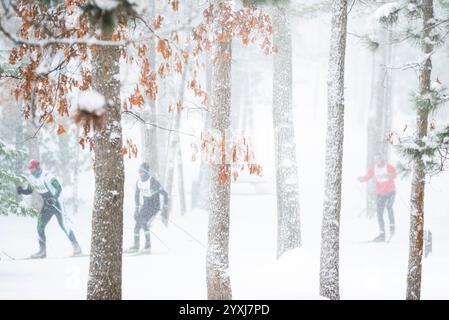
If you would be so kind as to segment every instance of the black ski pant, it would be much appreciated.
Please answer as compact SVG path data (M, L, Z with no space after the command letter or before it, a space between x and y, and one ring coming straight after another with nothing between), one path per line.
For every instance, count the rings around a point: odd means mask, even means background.
M59 225L69 239L73 246L78 245L78 243L74 234L67 224L66 219L60 205L58 201L53 205L45 204L40 213L38 217L37 231L38 235L39 244L40 250L46 250L46 240L45 229L47 225L53 216L56 216Z
M139 248L140 244L140 231L143 230L145 237L145 248L147 248L151 247L150 233L149 226L151 220L154 215L152 215L146 212L141 212L143 211L142 209L140 213L135 216L134 238L134 246Z
M393 206L395 198L395 192L393 192L383 195L377 195L377 215L380 232L381 233L385 233L384 212L386 206L387 209L389 218L390 226L390 230L394 229L395 224Z

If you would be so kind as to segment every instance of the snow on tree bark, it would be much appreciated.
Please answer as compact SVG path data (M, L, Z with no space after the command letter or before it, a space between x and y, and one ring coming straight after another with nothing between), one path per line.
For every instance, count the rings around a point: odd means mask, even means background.
M94 159L95 187L94 205L92 221L92 237L87 299L102 299L108 300L121 299L122 265L123 212L124 184L124 168L123 157L121 153L122 139L120 92L120 84L118 79L119 71L120 50L118 46L97 46L93 54L93 88L104 96L108 104L104 125L101 129L95 132L94 143L95 161Z
M332 0L332 14L330 48L328 72L328 105L325 168L325 186L324 209L322 222L320 268L320 295L335 300L340 298L339 289L339 234L340 224L342 168L344 129L344 75L347 23L347 0Z
M422 265L423 243L424 217L425 179L425 169L423 161L419 158L414 160L412 178L411 203L409 243L409 251L406 300L416 300L420 299L421 289ZM423 94L430 91L431 87L431 79L432 63L430 54L433 50L433 46L430 41L425 41L429 36L432 29L428 27L434 17L433 0L423 0L422 4L423 22L422 40L424 40L424 46L423 51L426 56L426 60L421 67L419 77L419 85L420 93ZM417 108L416 121L416 139L421 139L427 135L429 110L423 108Z
M273 25L273 45L279 50L273 57L274 72L273 75L273 119L275 150L276 176L277 203L278 225L277 248L277 255L278 259L285 251L301 246L300 220L299 213L298 184L298 177L294 128L292 102L292 45L290 27L288 14L289 8L289 1L284 4L274 5L272 17Z
M207 295L209 300L228 300L232 298L231 282L229 272L229 242L230 208L231 171L230 164L222 163L211 164L210 197L210 209L208 223L208 239L206 259ZM231 88L231 76L232 42L230 39L226 42L221 42L217 43L213 60L214 61L213 78L213 105L211 108L211 129L220 132L224 140L226 131L230 126ZM219 10L217 14L222 14L220 3L226 3L226 0L216 1L214 10ZM224 174L228 177L224 182L220 177ZM224 33L228 31L223 26L219 26Z

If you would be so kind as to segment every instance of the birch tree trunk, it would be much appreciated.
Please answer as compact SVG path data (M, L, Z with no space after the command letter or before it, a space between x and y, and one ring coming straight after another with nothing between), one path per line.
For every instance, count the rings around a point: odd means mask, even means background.
M290 27L288 14L289 10L289 1L284 4L278 4L273 6L273 45L279 50L273 57L274 72L273 73L273 120L275 151L276 179L278 226L277 235L277 256L278 258L285 252L301 245L298 188L298 175L296 153L296 148L293 119L292 94L292 48Z
M229 273L229 242L230 208L231 167L224 161L221 163L212 164L211 169L210 192L210 210L208 224L208 239L206 259L207 293L208 299L213 300L228 300L232 298L231 283ZM225 139L226 130L230 128L231 80L232 40L226 42L218 42L215 50L213 76L213 105L211 109L211 129L221 133L221 137ZM221 8L221 4L225 4L229 1L224 0L220 0L215 3L215 11L219 16L224 14ZM230 32L222 26L219 26L221 32ZM226 174L227 178L224 182L219 177Z
M347 22L347 0L332 0L332 14L330 48L330 53L328 71L328 112L326 146L325 189L321 239L320 276L320 295L335 300L340 299L339 286L339 234L340 224L342 168L344 130L344 76Z
M120 52L119 46L98 46L93 54L93 88L104 96L108 104L103 128L95 133L94 147L95 157L94 163L95 181L95 188L94 205L92 221L92 233L91 252L87 295L87 299L102 299L109 300L121 299L122 293L121 283L122 279L122 254L123 220L124 176L124 168L123 157L121 154L122 138L120 92L119 74L120 70L119 64Z
M422 159L415 159L413 166L411 200L410 228L409 241L409 251L406 300L419 300L421 293L422 261L423 247L424 213L425 185L425 175L424 165ZM430 53L433 51L433 46L430 42L425 40L433 29L427 27L434 17L433 0L423 0L422 4L423 20L423 32L421 41L425 42L423 52L427 58L421 68L419 78L419 84L420 94L426 94L430 91L432 64ZM416 122L416 138L421 139L427 135L428 121L429 110L417 107Z

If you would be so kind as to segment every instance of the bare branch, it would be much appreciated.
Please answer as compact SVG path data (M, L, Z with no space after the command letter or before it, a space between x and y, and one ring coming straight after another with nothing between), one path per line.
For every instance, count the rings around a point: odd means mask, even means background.
M188 136L193 137L197 139L201 139L199 137L193 134L181 131L175 130L157 125L157 124L145 121L141 116L131 111L123 111L122 114L129 115L133 117L142 123L146 125L152 126L159 129L170 132L174 132Z

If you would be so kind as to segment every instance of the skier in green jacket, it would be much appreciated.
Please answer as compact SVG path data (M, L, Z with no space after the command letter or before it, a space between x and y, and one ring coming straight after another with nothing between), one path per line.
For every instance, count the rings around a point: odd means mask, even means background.
M73 247L73 255L76 256L81 254L81 249L73 232L67 224L64 206L59 198L62 191L62 187L56 178L48 172L42 170L39 160L34 159L29 161L28 166L31 175L28 179L28 184L26 188L18 187L17 190L18 193L28 195L35 191L41 196L44 204L38 216L37 230L39 243L39 251L31 256L32 259L37 259L46 258L46 242L45 229L52 216L55 215L60 226L69 239Z

